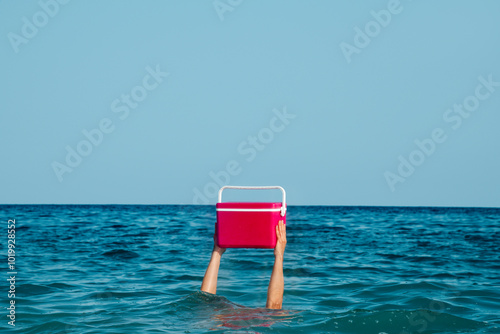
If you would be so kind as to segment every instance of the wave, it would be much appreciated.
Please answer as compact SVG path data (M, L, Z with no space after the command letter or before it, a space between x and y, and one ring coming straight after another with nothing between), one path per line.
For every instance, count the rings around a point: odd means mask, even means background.
M140 257L140 255L135 252L127 250L121 249L114 249L116 250L109 251L102 254L104 256L109 257L115 259L130 259Z

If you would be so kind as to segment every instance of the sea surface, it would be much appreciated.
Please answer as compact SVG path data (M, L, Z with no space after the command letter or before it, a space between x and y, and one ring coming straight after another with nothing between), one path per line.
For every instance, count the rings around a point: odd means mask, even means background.
M210 295L199 291L212 250L215 215L215 206L53 205L2 205L0 211L4 234L0 239L3 263L0 332L37 333L275 333L500 333L500 209L290 206L287 215L287 244L284 264L285 286L283 310L265 310L268 284L274 259L271 249L228 249L222 257L217 295ZM9 219L15 219L15 298L9 298L7 244ZM15 327L8 324L9 300L15 300Z

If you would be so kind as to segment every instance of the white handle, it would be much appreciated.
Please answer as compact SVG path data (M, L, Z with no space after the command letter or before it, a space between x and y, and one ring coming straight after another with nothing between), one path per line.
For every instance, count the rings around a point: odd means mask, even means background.
M282 201L281 216L284 216L286 212L286 194L285 189L279 186L224 186L219 190L218 195L218 203L221 203L222 199L222 193L224 189L247 189L252 190L273 189L277 189L281 190L283 196Z

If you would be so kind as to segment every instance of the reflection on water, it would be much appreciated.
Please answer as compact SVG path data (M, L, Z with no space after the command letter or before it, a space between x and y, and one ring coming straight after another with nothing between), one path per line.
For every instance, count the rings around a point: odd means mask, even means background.
M291 320L300 312L288 310L274 310L263 308L251 308L236 304L230 301L225 297L198 291L169 305L173 312L181 310L184 314L177 314L181 319L186 317L191 318L192 324L195 328L210 328L210 330L216 330L231 329L235 330L253 328L254 330L260 327L264 327L268 328L278 323L284 325Z

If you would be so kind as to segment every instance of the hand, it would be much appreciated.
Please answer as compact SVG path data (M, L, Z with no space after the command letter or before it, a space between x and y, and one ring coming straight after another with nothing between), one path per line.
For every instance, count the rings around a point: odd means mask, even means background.
M276 247L275 245L274 253L276 257L280 256L283 257L287 241L286 238L286 225L282 222L284 221L279 221L278 225L276 227L276 234L277 238Z
M218 246L217 232L216 234L215 232L213 237L214 241L214 245L213 252L217 252L218 253L222 256L222 255L226 250L226 248L222 248Z

